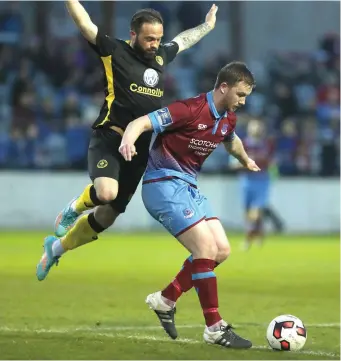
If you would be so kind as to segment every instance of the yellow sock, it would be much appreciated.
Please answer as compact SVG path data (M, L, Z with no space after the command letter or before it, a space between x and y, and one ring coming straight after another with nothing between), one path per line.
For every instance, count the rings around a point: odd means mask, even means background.
M84 216L80 217L75 224L69 231L61 240L62 247L66 251L71 250L91 242L97 239L97 232L93 230L88 221L89 214Z
M96 206L94 205L90 197L90 189L92 185L93 184L90 184L86 186L83 192L79 198L75 201L75 206L74 208L77 213L80 214L85 211L91 209Z

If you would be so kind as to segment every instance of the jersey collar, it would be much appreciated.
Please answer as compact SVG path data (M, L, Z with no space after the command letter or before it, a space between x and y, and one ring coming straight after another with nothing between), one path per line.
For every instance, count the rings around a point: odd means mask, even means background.
M206 97L209 107L211 111L216 120L220 120L222 118L227 116L227 111L222 115L219 114L215 106L213 99L213 91L209 91L211 92L206 93Z
M216 134L217 129L219 125L220 120L225 117L227 116L227 112L226 112L222 115L219 114L215 106L213 99L213 91L209 91L211 92L206 93L206 96L209 107L211 112L215 118L215 122L214 126L212 130L212 134Z

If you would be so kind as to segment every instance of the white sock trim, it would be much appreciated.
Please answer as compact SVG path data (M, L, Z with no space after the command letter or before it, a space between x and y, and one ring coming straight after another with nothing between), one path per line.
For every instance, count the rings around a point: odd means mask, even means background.
M208 329L211 332L216 332L221 330L220 328L221 326L225 326L228 324L223 320L221 320L219 321L213 325L209 326Z
M53 255L54 257L58 257L65 253L65 251L63 247L62 246L61 241L62 240L58 239L52 244L52 249Z
M165 306L169 306L170 308L170 309L175 307L176 302L173 301L168 299L161 294L161 300L164 304Z

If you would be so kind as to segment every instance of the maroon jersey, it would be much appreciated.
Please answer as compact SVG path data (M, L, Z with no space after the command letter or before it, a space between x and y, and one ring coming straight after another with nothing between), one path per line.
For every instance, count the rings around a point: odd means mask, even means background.
M271 139L265 138L258 139L251 136L247 136L243 141L244 147L248 154L250 158L254 160L261 169L263 171L267 171L272 162L274 155L274 145Z
M149 159L147 169L144 178L145 181L158 179L173 176L178 177L193 184L196 184L197 175L206 159L217 147L222 142L231 141L235 135L236 115L232 112L226 112L220 115L216 109L213 100L212 91L189 99L175 102L166 107L153 112L148 115L152 123L154 131L157 135L150 151Z

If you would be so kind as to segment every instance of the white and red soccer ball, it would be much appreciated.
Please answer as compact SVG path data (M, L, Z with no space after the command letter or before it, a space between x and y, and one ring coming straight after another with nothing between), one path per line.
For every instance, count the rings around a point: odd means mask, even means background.
M271 348L275 350L290 351L297 351L303 348L305 344L307 337L307 331L302 321L296 317L292 315L281 315L272 320L269 325L267 329L267 339L269 344Z

